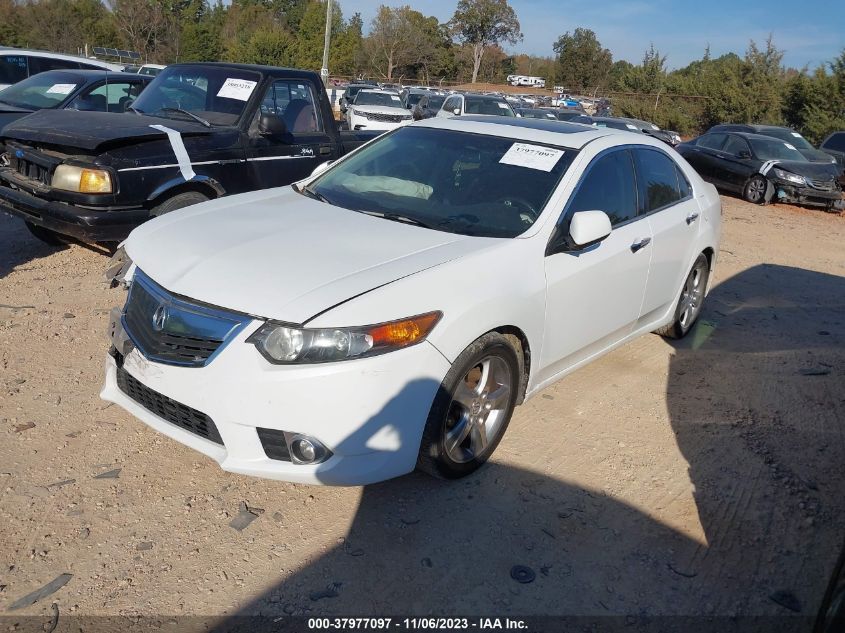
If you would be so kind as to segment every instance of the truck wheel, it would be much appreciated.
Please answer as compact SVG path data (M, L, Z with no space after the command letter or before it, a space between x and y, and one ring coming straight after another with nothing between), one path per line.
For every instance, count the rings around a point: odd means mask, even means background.
M151 211L151 217L156 217L172 211L210 200L203 193L192 191L179 194L167 199L155 207Z
M434 399L423 434L417 464L418 469L440 478L453 479L468 475L484 464L493 452L506 431L516 403L521 382L519 358L516 351L508 338L496 332L491 332L479 338L460 354L445 377Z
M34 237L47 244L53 246L64 246L66 243L61 234L49 229L37 225L27 221L25 223L27 228Z

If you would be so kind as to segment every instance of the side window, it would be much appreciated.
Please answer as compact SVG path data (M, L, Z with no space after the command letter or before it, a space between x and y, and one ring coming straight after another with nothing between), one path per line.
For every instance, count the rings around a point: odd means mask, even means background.
M30 74L34 74L51 70L56 70L79 69L80 65L78 62L58 59L54 59L42 57L31 57L29 61L30 70Z
M637 165L638 187L640 194L641 207L644 213L656 211L675 203L682 198L679 188L677 170L674 161L661 152L655 150L637 149L635 153Z
M696 145L702 147L714 150L720 150L728 135L720 133L714 133L712 134L706 134L698 138Z
M100 85L79 95L69 107L82 110L117 112L124 112L127 104L137 96L137 87L129 83L111 83Z
M261 113L278 115L283 119L289 132L294 135L299 134L315 133L323 130L321 117L318 112L312 86L307 82L300 80L277 80L268 88L260 107Z
M578 211L601 210L608 214L613 226L634 219L637 215L637 196L633 165L629 150L620 150L600 157L590 166L589 170L579 186L569 206L569 215Z
M676 165L675 167L677 175L678 182L681 199L684 199L692 196L692 189L690 184L688 180L682 170Z
M460 105L459 98L455 97L451 97L447 99L442 109L449 111L451 114L457 107L458 109Z
M836 133L826 140L822 147L828 149L836 151L845 152L845 132L839 132L841 133Z
M0 57L0 84L13 84L28 77L28 70L27 57L18 55L5 55Z
M723 147L723 151L734 156L738 156L741 151L750 152L747 142L743 138L733 135L729 135L727 141Z

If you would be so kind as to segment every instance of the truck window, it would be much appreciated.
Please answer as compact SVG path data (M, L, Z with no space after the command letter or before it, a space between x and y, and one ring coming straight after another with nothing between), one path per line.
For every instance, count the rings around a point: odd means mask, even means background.
M288 130L291 134L319 132L323 130L322 121L317 108L313 88L309 82L302 80L276 80L268 89L262 101L260 109L262 114L274 114L283 118Z
M13 84L28 77L28 70L27 57L18 55L5 55L0 57L0 84Z

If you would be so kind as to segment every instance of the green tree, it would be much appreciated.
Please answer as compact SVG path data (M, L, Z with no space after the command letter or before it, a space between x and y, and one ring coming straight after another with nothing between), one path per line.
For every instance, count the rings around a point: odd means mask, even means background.
M476 82L485 51L502 43L515 44L522 39L521 27L515 12L506 0L459 0L456 10L450 23L454 35L462 45L469 47L472 53L472 83Z
M554 43L553 48L557 56L556 81L562 84L571 90L588 90L600 88L607 85L612 67L612 56L609 50L602 47L593 30L577 27L573 33L567 32Z
M279 66L291 66L296 54L296 44L290 34L279 28L273 29L261 29L254 32L247 41L237 45L229 54L233 61L243 63Z

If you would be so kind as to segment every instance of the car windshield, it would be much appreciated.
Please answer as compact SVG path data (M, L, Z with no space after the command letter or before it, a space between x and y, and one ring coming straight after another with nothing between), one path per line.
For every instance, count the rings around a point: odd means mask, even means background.
M786 128L768 128L761 131L761 134L779 139L788 143L800 150L814 149L812 145L798 133Z
M465 114L471 114L494 115L510 117L514 117L515 115L510 106L503 100L468 97L465 97Z
M530 143L515 139L420 127L405 127L378 139L330 169L310 184L305 192L339 207L420 224L436 230L484 237L514 237L524 232L536 221L576 154L575 150ZM438 160L420 161L418 156L436 156Z
M794 161L805 162L808 160L790 143L774 139L753 138L748 139L755 154L760 160L787 160Z
M3 90L0 94L0 103L13 107L29 110L56 108L69 98L85 80L77 74L60 71L52 71L35 75Z
M392 93L368 91L361 91L355 96L354 105L370 105L392 107L401 107L401 100L398 95Z
M428 109L440 109L445 101L446 97L444 96L430 96L428 102Z
M239 120L251 95L261 79L260 73L228 67L172 66L162 70L132 105L133 109L152 116L177 119L192 120L191 116L177 110L189 112L213 125L233 125Z

